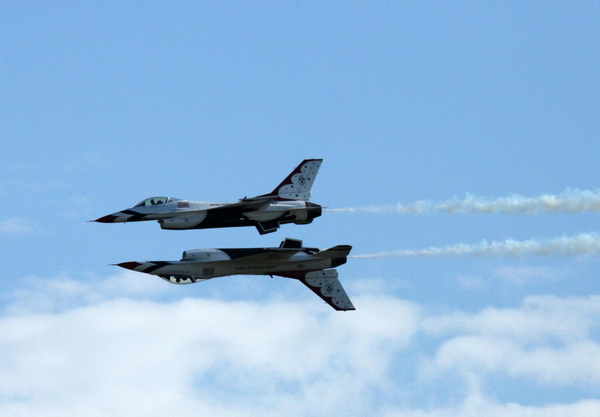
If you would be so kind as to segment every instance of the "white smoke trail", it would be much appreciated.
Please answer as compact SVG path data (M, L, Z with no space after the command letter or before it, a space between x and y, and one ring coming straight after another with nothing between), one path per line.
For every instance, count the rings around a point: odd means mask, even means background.
M456 213L515 214L558 213L593 211L600 211L600 190L591 191L587 190L568 189L557 195L541 195L537 197L524 197L516 194L495 199L476 197L469 194L463 199L455 198L438 203L423 200L404 205L400 203L393 205L355 207L347 208L331 209L325 210L330 212L353 213L387 213L410 214L422 214L433 211L440 211L452 214Z
M353 213L387 213L410 214L422 214L432 210L433 203L422 200L406 205L399 203L395 205L370 206L327 209L323 211L330 212Z
M395 258L438 257L478 256L483 257L514 257L537 256L561 256L566 257L584 255L600 255L600 236L595 233L584 233L570 237L562 237L546 240L531 240L519 241L511 239L498 242L490 242L484 241L474 244L458 244L440 247L434 247L418 250L401 250L371 254L349 256L349 258L362 259Z

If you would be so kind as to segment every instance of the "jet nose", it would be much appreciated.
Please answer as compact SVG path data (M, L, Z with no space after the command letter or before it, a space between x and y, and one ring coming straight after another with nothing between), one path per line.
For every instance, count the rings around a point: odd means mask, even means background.
M138 267L142 265L142 264L138 262L133 261L131 262L125 262L117 264L115 265L126 269L134 270Z
M114 223L120 217L113 214L109 215L107 215L102 217L95 220L94 221L94 222L107 223Z
M307 218L311 220L322 215L322 206L319 205L314 203L308 202L306 202L307 212Z

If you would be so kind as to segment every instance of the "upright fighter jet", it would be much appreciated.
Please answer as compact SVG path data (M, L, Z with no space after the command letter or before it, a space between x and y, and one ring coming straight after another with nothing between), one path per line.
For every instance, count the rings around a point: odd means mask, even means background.
M181 261L161 261L125 262L116 265L124 268L157 276L172 284L189 284L230 275L275 275L299 280L332 307L336 310L356 310L338 279L337 269L330 269L346 263L348 255L352 247L348 245L340 245L327 249L302 247L302 240L288 239L284 240L278 248L241 248L219 249L201 249L184 251Z
M310 191L323 159L306 159L293 170L285 180L270 193L250 198L244 198L234 203L220 203L196 202L167 197L152 197L144 200L133 207L101 217L92 221L104 223L116 223L152 220L157 220L162 229L176 230L250 226L255 226L261 235L274 232L284 223L308 224L323 213L320 205L308 202L310 198Z

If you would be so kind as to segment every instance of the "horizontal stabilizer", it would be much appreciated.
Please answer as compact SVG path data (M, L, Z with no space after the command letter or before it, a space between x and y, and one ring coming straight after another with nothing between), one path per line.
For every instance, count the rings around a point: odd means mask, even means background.
M327 270L315 271L306 273L305 277L299 280L303 283L322 299L336 310L340 311L355 310L355 308L341 284L338 278L337 270L333 269Z
M256 223L256 227L259 233L262 235L270 233L277 231L280 227L280 223L278 221L274 220L273 221L259 222Z
M331 258L331 267L334 268L341 265L345 264L347 261L347 257L353 246L347 245L339 245L319 252L316 256L326 258Z
M295 239L289 238L285 238L281 243L279 247L280 248L297 249L301 249L302 247L302 240Z
M347 257L352 248L352 246L348 245L337 245L337 246L321 251L318 254L319 257L325 257L323 256L335 258L336 257Z

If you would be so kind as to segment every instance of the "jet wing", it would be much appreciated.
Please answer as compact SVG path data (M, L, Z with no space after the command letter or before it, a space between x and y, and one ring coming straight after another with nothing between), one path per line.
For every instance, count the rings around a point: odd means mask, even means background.
M301 250L299 249L264 248L264 249L255 248L257 249L218 249L224 252L233 260L243 259L246 262L256 262L254 263L283 261L288 259Z
M266 198L262 197L263 198L254 197L256 198L245 198L240 200L236 203L232 203L208 209L208 211L215 213L241 213L251 211L256 211L265 208L276 199L270 197Z

